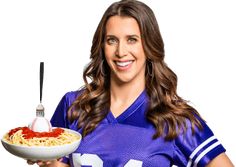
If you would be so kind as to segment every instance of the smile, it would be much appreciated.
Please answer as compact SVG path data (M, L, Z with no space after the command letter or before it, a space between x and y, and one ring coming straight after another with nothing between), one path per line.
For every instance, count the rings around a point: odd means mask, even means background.
M115 64L119 67L126 67L130 65L133 61L131 60L129 61L121 61L123 62L119 61L115 61Z

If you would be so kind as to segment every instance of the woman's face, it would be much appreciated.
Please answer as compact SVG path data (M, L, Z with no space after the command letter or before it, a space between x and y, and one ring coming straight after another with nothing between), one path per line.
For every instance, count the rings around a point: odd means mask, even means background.
M111 70L111 80L116 81L123 83L133 82L144 82L145 78L145 74L146 58L143 48L141 36L139 26L137 22L134 18L130 17L113 16L108 19L106 26L106 31L104 45L105 57L108 64Z

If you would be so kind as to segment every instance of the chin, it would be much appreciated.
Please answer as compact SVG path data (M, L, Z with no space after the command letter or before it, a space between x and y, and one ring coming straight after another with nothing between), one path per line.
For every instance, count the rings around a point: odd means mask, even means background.
M131 82L133 79L133 77L131 77L125 76L127 77L121 76L123 77L119 76L118 75L117 80L121 83L125 83L123 84Z

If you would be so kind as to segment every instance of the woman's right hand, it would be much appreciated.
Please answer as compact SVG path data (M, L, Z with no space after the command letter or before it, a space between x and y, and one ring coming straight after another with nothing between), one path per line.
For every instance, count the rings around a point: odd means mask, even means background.
M27 160L27 163L30 165L36 164L40 167L68 167L70 166L66 164L61 162L61 159L59 159L57 160L43 161L35 161Z

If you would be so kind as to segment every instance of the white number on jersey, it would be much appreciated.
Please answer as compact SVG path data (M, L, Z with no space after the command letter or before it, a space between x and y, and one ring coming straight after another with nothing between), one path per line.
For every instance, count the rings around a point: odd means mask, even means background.
M81 165L85 165L95 167L103 167L103 162L97 155L93 154L85 154L81 155L80 153L73 153L72 156L73 161L73 165L76 167L81 167ZM132 159L128 161L124 167L142 167L142 161L134 160Z

